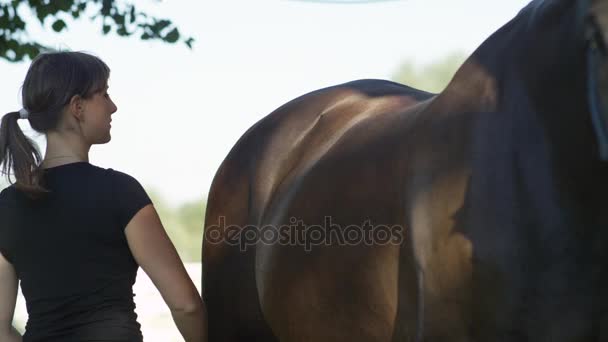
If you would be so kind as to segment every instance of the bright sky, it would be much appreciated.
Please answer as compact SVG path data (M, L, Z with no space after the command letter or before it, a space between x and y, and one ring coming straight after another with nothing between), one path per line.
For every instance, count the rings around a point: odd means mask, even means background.
M112 140L109 144L93 147L89 158L93 164L126 172L137 178L144 186L158 190L172 206L206 196L216 170L236 141L251 125L287 101L315 89L361 78L390 78L402 62L408 59L424 65L455 51L472 52L484 39L514 16L529 0L411 0L346 5L284 0L165 0L161 2L136 0L148 12L173 20L183 32L198 39L192 51L183 46L100 35L100 25L84 21L70 24L69 31L56 35L34 30L32 35L52 46L92 52L102 58L111 67L110 93L119 108L113 119ZM14 64L0 61L0 112L4 113L21 108L19 93L29 62Z

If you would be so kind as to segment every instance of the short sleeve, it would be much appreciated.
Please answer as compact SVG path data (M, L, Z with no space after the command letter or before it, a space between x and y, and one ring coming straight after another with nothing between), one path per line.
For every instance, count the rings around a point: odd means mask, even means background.
M117 205L116 212L120 227L124 230L130 221L138 211L152 202L145 190L135 178L127 174L110 169L112 176L113 202Z
M8 247L6 246L0 241L0 253L3 257L5 259L10 263L14 263L13 262L12 258L8 250ZM2 232L0 232L0 239L3 239Z
M11 254L9 251L11 242L12 240L9 235L9 230L11 223L10 216L10 212L11 208L6 199L8 193L7 189L3 189L0 193L0 218L2 218L0 221L0 253L5 259L11 263L13 262Z
M3 223L0 227L0 253L8 262L12 263L12 258L9 251L9 245L8 243L9 239L7 235L6 228L8 227L5 227ZM3 209L0 203L0 214L4 211L4 207Z

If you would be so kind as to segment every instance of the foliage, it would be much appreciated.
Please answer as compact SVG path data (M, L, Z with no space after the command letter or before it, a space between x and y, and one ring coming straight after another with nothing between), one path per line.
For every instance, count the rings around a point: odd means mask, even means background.
M16 317L14 317L12 323L12 327L14 327L22 336L25 332L25 323L21 320Z
M41 24L46 27L50 24L51 29L56 32L62 32L68 28L69 19L78 19L91 13L95 13L90 20L101 19L101 32L105 34L114 33L120 36L138 35L141 40L159 40L169 43L175 43L181 40L191 49L194 39L191 37L184 37L170 20L156 18L138 10L135 5L124 0L0 0L0 57L12 62L21 61L27 56L32 59L43 50L51 50L36 40L28 37L28 23L19 15L28 8Z
M2 173L0 173L0 191L5 188L9 186L10 185L7 178L5 177L7 176Z
M204 199L184 203L175 208L168 205L159 193L153 190L147 190L161 219L164 227L184 262L196 262L201 260L201 252L203 233L204 217L206 204Z
M466 55L460 52L456 52L446 56L438 60L423 66L416 65L410 61L406 61L400 66L392 79L397 82L416 88L427 91L437 93L443 90L447 85L457 70L466 59Z

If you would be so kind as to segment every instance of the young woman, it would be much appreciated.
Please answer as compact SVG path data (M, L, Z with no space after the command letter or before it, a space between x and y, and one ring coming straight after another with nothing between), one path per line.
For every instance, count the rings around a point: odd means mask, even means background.
M89 163L88 153L92 145L110 142L111 119L117 108L108 94L109 69L103 61L91 55L78 52L43 53L33 61L27 73L22 90L23 110L6 114L2 119L0 129L0 162L5 173L12 172L17 182L0 192L0 342L63 341L143 341L135 310L132 288L140 265L158 289L170 309L176 325L186 341L205 341L207 321L203 302L166 233L149 198L139 183L129 175L110 169L103 169ZM29 317L23 338L12 326L12 322L19 280L25 298ZM45 134L47 141L46 152L43 159L30 139L26 138L18 125L18 119L27 119L34 130Z

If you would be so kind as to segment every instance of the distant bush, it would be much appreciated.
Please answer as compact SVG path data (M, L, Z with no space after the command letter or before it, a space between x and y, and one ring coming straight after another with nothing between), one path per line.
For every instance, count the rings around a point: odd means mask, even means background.
M391 80L416 88L430 92L437 93L442 91L451 80L455 73L466 59L467 55L461 52L455 52L437 60L423 65L418 65L410 61L405 61L399 66Z
M161 219L164 227L176 248L180 256L184 262L200 262L203 232L204 218L206 206L206 201L202 199L181 204L177 207L173 207L167 204L160 193L154 190L147 190Z

